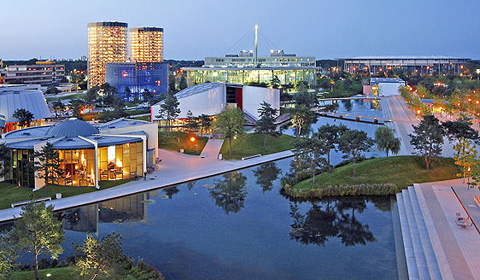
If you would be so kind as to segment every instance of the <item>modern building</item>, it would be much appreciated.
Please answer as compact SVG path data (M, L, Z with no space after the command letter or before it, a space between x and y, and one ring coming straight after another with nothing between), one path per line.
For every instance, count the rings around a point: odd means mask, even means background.
M271 86L273 80L277 80L280 85L288 85L295 89L299 82L303 81L314 87L317 82L317 74L320 68L316 67L263 67L259 68L251 67L184 67L183 69L187 75L187 83L189 86L203 83L232 83L237 84L264 83Z
M399 89L406 86L406 82L401 79L397 78L371 78L370 81L370 85L368 86L363 86L370 89L368 93L375 95L386 96L400 95Z
M60 83L65 81L65 65L57 65L55 61L37 61L35 65L11 65L0 71L1 81L6 84L18 84L39 85L44 86L57 85Z
M316 61L315 57L297 57L296 54L285 54L283 50L276 50L278 51L271 50L271 56L261 57L254 57L254 50L248 51L243 50L237 55L227 55L224 57L205 57L205 67L254 67L258 68L271 67L316 67Z
M168 64L161 62L119 62L115 63L108 63L106 66L106 82L115 87L125 100L129 100L136 97L142 98L142 94L146 89L154 95L158 96L167 93L168 89ZM128 88L130 92L126 92Z
M424 74L436 72L438 74L459 74L470 59L464 58L434 56L430 57L400 56L371 56L365 57L348 58L344 60L344 71L351 73L354 73L360 71L365 71L371 74L375 74L386 71L400 71L406 73Z
M42 91L38 89L40 87L17 85L2 85L0 88L0 113L3 117L3 122L0 122L0 134L15 130L20 128L17 124L18 120L12 116L17 109L25 109L33 114L33 120L30 126L36 126L43 125L46 119L51 118L52 116Z
M65 175L56 179L50 183L66 186L92 186L99 187L98 181L107 181L134 178L138 176L142 176L149 166L155 164L158 153L158 129L157 124L143 121L123 119L116 120L100 125L93 125L77 119L70 119L53 125L34 127L13 131L6 134L0 139L0 143L5 143L11 154L11 162L6 165L9 171L4 180L19 186L38 189L44 186L44 183L30 166L35 162L34 153L41 150L47 142L52 144L54 149L59 152L59 156L62 162L61 167L65 170Z
M125 62L127 59L127 23L119 22L95 22L88 24L88 78L88 88L102 85L105 81L106 64L110 62Z
M130 40L130 60L133 62L162 62L163 60L164 45L163 34L163 28L153 27L140 27L136 28L132 28L129 30Z
M270 104L275 109L280 110L280 90L260 87L247 86L238 84L210 83L205 83L192 86L175 94L179 102L180 113L177 119L189 119L188 113L189 111L195 116L203 114L214 116L222 112L227 107L238 107L243 111L248 118L255 120L259 120L259 115L258 110L264 101ZM158 121L163 120L159 117L160 106L165 102L163 101L151 107L151 121Z

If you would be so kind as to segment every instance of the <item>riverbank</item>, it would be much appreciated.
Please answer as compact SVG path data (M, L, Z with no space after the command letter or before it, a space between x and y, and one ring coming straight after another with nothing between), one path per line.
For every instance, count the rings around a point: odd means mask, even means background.
M331 196L356 195L386 195L395 194L407 187L417 183L448 180L457 178L456 175L458 171L453 159L449 158L438 158L432 163L431 170L426 170L425 165L424 158L419 156L397 156L393 157L389 157L366 160L356 164L356 177L352 176L353 168L352 164L336 168L332 173L324 173L317 175L315 185L311 177L294 185L284 184L283 189L284 193L291 196L299 198Z
M75 196L50 201L46 205L54 205L54 211L63 210L87 204L89 204L133 194L170 186L217 175L261 164L293 156L292 151L286 151L250 159L244 161L222 160L203 158L196 156L187 155L165 150L159 150L159 157L163 160L159 169L149 174L147 180L142 179L134 181L118 186L107 189ZM20 217L21 210L19 206L18 207L0 210L0 222L12 220Z

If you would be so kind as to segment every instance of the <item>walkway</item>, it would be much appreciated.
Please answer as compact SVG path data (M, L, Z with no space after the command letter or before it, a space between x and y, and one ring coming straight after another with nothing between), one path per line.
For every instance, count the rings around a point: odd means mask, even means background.
M222 147L224 140L222 139L209 139L207 143L202 151L200 155L201 158L205 158L214 159L218 158L218 156Z
M268 162L293 156L292 151L286 151L242 161L224 160L220 160L209 158L203 159L197 156L192 156L164 150L159 150L159 156L162 160L160 168L148 175L148 180L139 179L116 187L71 197L50 201L47 205L53 204L56 211L120 197L151 190L188 182L192 180L196 180L217 175L224 173L257 165ZM19 217L21 212L20 206L19 207L0 210L0 222L12 220Z
M473 201L474 195L480 195L478 190L469 189L458 179L438 182L417 184L397 195L397 199L402 223L402 231L410 279L480 279L480 235L474 226L463 228L458 226L455 222L457 218L457 213L462 217L471 216L476 224L480 226L480 209Z

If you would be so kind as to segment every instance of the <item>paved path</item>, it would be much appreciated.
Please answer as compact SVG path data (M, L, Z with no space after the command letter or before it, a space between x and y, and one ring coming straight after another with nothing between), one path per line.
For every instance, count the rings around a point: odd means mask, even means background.
M146 191L169 186L216 175L276 160L293 156L292 151L286 151L259 157L243 161L208 159L203 159L197 156L192 156L164 150L159 150L159 156L162 160L160 168L147 176L147 180L140 179L116 187L52 201L47 203L47 205L53 204L56 211L115 198ZM21 207L17 207L0 210L0 222L11 220L20 217Z
M432 222L429 227L429 232L430 236L434 235L439 244L433 243L438 256L440 250L444 257L439 259L439 266L448 267L454 279L480 279L480 236L477 230L473 227L462 228L457 226L455 222L458 213L465 218L469 214L477 224L480 225L480 209L473 203L473 195L480 195L478 190L467 189L466 185L458 179L438 182L420 184L416 185L416 190L421 191L425 201L427 212L430 216ZM466 211L462 206L462 202L466 206ZM461 200L459 200L455 194L456 192Z
M218 156L222 147L224 140L222 139L209 139L207 143L202 151L200 155L201 158L205 158L214 159L218 158Z

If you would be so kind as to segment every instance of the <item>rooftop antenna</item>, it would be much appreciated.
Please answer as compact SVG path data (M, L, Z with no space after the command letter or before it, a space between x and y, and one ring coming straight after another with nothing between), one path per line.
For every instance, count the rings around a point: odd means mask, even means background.
M258 24L256 24L255 27L255 47L254 58L255 66L257 65L257 61L258 47Z

